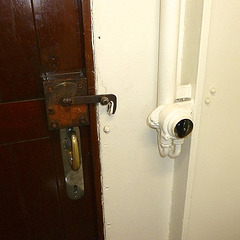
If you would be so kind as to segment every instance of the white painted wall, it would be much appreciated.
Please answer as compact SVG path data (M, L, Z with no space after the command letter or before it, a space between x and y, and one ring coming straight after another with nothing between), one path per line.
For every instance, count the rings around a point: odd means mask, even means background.
M103 200L106 234L106 240L163 240L168 239L174 162L168 159L161 159L158 152L156 141L156 132L148 127L146 123L147 116L156 108L157 63L158 51L159 0L93 0L92 5L95 59L97 89L99 93L113 93L117 95L119 104L116 114L112 116L107 116L105 108L100 107L99 122L99 128L101 151ZM109 126L111 130L109 134L103 132L104 126Z
M182 0L182 19L179 55L178 81L183 84L190 83L194 86L195 110L195 127L192 137L187 139L180 157L176 160L164 159L160 158L156 143L156 132L147 127L146 118L156 106L158 39L159 0L92 0L92 8L97 92L102 93L116 93L119 103L115 116L108 116L104 107L99 108L99 133L101 152L103 197L106 240L203 240L240 240L240 231L237 224L240 220L240 190L238 182L240 181L240 166L238 146L240 133L238 125L240 121L239 99L240 53L240 2L233 0ZM209 90L213 85L216 89L216 95L211 95ZM111 131L107 135L103 130L104 126L109 126ZM212 103L205 105L203 101L207 96Z
M189 170L182 240L200 240L204 239L219 240L240 240L240 230L239 226L240 218L240 160L239 155L240 129L239 125L240 119L240 107L239 109L240 96L239 92L240 86L240 82L239 78L240 74L240 2L233 0L209 0L205 2L200 56L199 61L198 82L203 88L203 92L201 92L201 87L197 90L199 98L197 102L198 106L198 118L200 121L194 134L191 149L189 164ZM213 86L216 90L215 95L209 91ZM210 103L206 105L205 100L209 98Z

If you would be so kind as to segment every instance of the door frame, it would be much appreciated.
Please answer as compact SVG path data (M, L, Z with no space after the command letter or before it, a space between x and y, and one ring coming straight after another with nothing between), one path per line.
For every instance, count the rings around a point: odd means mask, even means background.
M200 126L202 107L203 92L205 81L206 65L207 61L208 47L210 30L211 22L212 10L212 6L213 0L203 1L201 29L200 41L199 48L198 69L196 83L195 110L194 108L195 116L194 115L195 120L195 129L192 134L190 150L189 157L189 162L187 176L185 201L183 212L183 216L182 229L181 240L188 240L188 234L190 215L192 200L194 179L196 171L196 158L198 146L198 137L200 129Z
M98 133L97 124L96 105L89 105L90 129L91 149L92 153L93 167L94 177L93 175L94 183L95 199L97 219L97 228L98 232L99 240L104 240L104 231L102 203L101 171L100 154L99 150ZM90 0L84 0L86 1L81 1L82 5L78 7L82 9L83 25L84 39L85 59L86 63L86 76L88 80L88 95L95 95L95 76L93 56L92 40L91 5Z

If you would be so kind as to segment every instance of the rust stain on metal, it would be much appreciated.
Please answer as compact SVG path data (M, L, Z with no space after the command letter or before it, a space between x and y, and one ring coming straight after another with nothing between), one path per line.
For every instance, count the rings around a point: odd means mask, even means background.
M58 78L43 82L45 96L45 100L46 110L48 121L48 126L50 130L57 129L65 128L82 125L89 125L89 120L88 105L84 104L73 105L64 103L63 99L70 99L76 96L87 96L87 79L80 77L65 76L65 79Z
M83 124L85 125L89 123L88 118L88 106L86 105L63 106L59 105L53 105L53 106L55 113L53 114L48 114L48 116L49 122L53 122L58 123L58 128L64 128L74 126L80 126L78 125ZM85 122L83 122L81 121L83 114L85 117Z

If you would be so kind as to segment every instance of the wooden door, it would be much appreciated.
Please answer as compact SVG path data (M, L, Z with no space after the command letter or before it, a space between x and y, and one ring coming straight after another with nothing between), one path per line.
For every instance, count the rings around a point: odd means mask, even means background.
M97 144L95 106L89 106L89 112L90 126L81 126L82 146L85 193L80 200L70 200L66 193L60 143L59 131L49 131L47 126L42 83L44 77L59 76L64 79L69 73L77 75L85 75L88 80L88 94L94 94L94 83L91 38L90 5L89 0L0 0L0 117L0 239L7 240L84 240L103 239L102 226L102 218L100 192L100 171Z

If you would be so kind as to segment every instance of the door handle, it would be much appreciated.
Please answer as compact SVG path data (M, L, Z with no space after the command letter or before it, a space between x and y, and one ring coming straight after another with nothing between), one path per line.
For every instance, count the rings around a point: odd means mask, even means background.
M73 200L77 200L84 196L84 179L82 159L81 142L81 133L79 128L77 127L74 127L70 128L60 129L60 135L62 155L62 158L64 170L64 176L66 188L66 191L69 198Z
M117 98L114 94L92 95L88 95L89 88L88 90L87 78L80 73L70 73L72 74L67 74L63 77L59 75L47 76L44 77L43 85L46 111L46 115L47 117L49 130L60 130L60 136L65 179L67 194L69 198L75 200L81 198L84 194L84 181L82 157L81 146L81 133L78 126L84 126L89 125L89 104L97 104L99 103L103 106L107 106L107 111L109 115L114 114L117 108Z
M69 134L70 134L71 144L71 151L70 151L72 155L72 160L70 162L72 170L75 171L79 170L81 163L79 152L79 147L78 138L76 132L73 130L71 130Z

